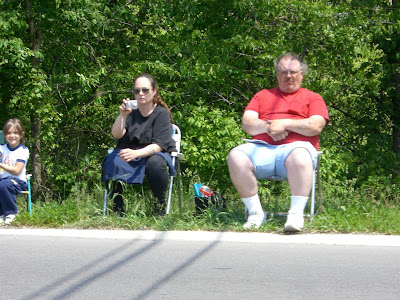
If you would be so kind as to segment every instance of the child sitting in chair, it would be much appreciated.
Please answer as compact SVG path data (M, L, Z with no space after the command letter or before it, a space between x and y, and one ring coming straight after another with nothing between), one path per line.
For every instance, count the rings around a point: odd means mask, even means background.
M19 192L27 189L26 166L29 156L29 149L24 144L24 127L19 119L10 119L5 122L3 129L4 136L7 143L0 145L0 225L4 224L9 225L12 223L18 213L18 210L16 197Z

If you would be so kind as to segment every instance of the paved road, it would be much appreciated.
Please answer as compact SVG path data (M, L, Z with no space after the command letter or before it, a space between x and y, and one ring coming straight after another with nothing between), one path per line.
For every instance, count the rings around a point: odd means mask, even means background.
M3 229L0 229L0 299L185 299L400 299L400 236L362 235L333 235L305 234L291 235L251 233L167 232L141 231L57 230Z

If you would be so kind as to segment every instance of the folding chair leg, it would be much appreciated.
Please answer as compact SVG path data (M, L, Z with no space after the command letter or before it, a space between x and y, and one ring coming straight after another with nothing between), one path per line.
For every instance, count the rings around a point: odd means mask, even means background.
M172 197L172 192L173 182L174 176L171 176L170 180L170 184L168 196L168 200L167 205L166 214L169 214L170 210L171 199Z
M31 202L31 195L32 194L28 193L26 199L27 197L26 201L27 199L27 211L29 212L30 216L32 215Z
M107 200L108 192L107 187L105 190L104 197L103 212L103 216L106 216Z
M181 178L180 169L180 165L179 158L176 163L177 166L176 171L177 169L178 190L179 206L181 214L182 212L182 200L181 183Z
M320 167L319 162L318 160L317 169L317 177L318 195L318 213L321 213L322 211L322 193L321 184Z
M170 183L168 197L167 205L166 214L169 214L170 210L171 199L172 197L172 192L173 182L174 176L171 176L170 179ZM175 166L176 157L174 156L172 159L172 164Z
M310 214L310 218L311 222L312 222L315 212L315 186L316 176L316 172L314 169L313 175L312 186L311 195Z
M26 211L29 212L30 212L29 205L29 196L30 195L26 194Z
M27 184L28 186L28 193L26 198L27 202L27 211L29 212L30 216L32 215L31 198L31 189L30 180L30 176L28 176Z

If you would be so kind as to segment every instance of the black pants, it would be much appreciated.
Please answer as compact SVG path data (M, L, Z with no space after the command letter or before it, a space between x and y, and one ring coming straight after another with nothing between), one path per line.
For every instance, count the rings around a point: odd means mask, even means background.
M157 201L154 204L154 209L156 214L165 214L165 195L168 188L169 176L165 159L159 155L153 155L147 158L145 168L146 178L152 192ZM111 199L114 199L113 208L115 212L119 212L121 215L124 213L123 204L123 199L122 195L123 191L123 186L122 182L118 181L114 181L111 185L111 191L110 195Z

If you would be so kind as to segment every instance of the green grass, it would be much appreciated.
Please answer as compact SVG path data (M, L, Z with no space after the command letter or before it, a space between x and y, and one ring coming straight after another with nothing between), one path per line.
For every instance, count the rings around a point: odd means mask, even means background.
M125 188L126 217L119 217L110 211L111 205L109 205L106 218L102 215L103 203L103 188L99 186L90 192L85 188L77 189L73 194L60 203L56 201L40 202L33 203L33 212L31 216L25 211L26 207L23 196L18 198L20 213L12 226L38 228L124 229L129 230L155 230L159 231L174 230L234 231L238 232L245 231L241 226L245 222L244 215L244 207L240 200L234 192L230 195L223 195L228 199L226 212L212 208L200 215L195 215L193 198L189 190L184 192L182 212L179 208L177 197L174 192L173 203L170 215L161 217L152 215L149 208L152 200L148 191L144 187ZM367 198L362 194L352 190L350 195L335 197L328 194L323 196L323 212L315 216L312 222L306 220L304 232L343 233L376 233L396 235L400 234L400 214L398 196L389 195ZM286 217L270 214L269 221L259 229L249 231L266 232L282 232ZM263 204L263 208L271 212L278 211L286 211L288 203L287 197L269 195L269 201Z

